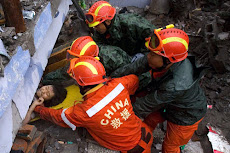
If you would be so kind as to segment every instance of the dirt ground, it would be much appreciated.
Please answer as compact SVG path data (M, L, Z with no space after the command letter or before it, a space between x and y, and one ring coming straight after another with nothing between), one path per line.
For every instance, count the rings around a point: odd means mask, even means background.
M209 72L201 79L201 85L205 92L208 101L208 105L212 105L212 109L208 109L207 113L197 132L200 135L206 135L206 126L208 123L212 126L221 129L223 135L230 143L230 93L229 95L230 87L230 46L229 42L230 36L229 37L230 29L230 1L213 1L196 1L196 8L202 8L201 10L193 8L189 11L180 10L176 12L171 9L168 15L159 15L151 14L147 8L141 9L134 7L127 7L129 12L137 13L143 16L158 27L161 27L169 24L173 24L178 28L185 30L189 36L190 39L189 52L195 55L197 60L198 65L210 67ZM83 131L80 127L76 132L58 127L50 123L43 121L38 121L34 123L40 131L45 131L49 138L49 140L46 146L46 152L68 152L68 147L61 145L57 141L72 142L77 146L79 152L91 152L86 149L87 141L91 140L89 136L82 135ZM73 5L71 8L55 45L55 48L60 46L66 43L66 40L70 41L79 36L87 34L84 28L82 30L81 21ZM16 35L12 30L11 36L2 36L0 37L3 41L11 57L14 53L15 45L19 45L26 40L26 37ZM45 0L41 1L23 1L22 6L27 9L39 10ZM155 144L162 142L164 133L155 136ZM30 20L26 20L26 24L32 24ZM16 39L12 39L15 34L18 38ZM103 152L113 152L108 150L107 150ZM117 8L118 12L121 8ZM176 6L173 7L175 10Z

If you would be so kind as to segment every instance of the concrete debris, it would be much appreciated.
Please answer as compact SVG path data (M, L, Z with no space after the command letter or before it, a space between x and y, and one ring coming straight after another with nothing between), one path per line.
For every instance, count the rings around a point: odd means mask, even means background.
M170 9L170 1L168 0L152 0L150 4L149 12L151 12L151 13L159 15L160 14L168 14Z
M221 130L211 127L213 126L208 125L209 132L208 137L210 142L211 142L214 153L215 152L225 153L230 152L230 145L222 135L221 132Z
M10 59L10 57L7 52L1 39L0 40L0 77L4 77L4 69L5 67L8 63Z
M223 32L218 34L218 38L221 40L225 40L229 39L229 33L227 32Z
M33 11L28 11L24 10L22 11L23 15L23 18L32 20L34 18L35 14L35 12Z

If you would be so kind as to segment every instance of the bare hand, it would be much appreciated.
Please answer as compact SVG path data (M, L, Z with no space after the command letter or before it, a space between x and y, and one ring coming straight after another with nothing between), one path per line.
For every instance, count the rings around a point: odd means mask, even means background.
M34 101L33 104L33 105L38 106L39 105L43 105L44 100L41 96L40 98Z

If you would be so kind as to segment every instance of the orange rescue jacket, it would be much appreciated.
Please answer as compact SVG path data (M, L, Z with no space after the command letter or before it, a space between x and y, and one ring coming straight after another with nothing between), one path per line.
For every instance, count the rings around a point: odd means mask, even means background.
M104 85L100 84L89 91L84 96L84 100L81 104L77 104L67 109L56 110L48 108L41 106L37 106L34 111L39 113L41 118L47 120L64 127L71 127L74 131L78 127L85 127L95 140L100 144L105 147L113 150L117 150L122 151L129 150L133 148L137 145L141 138L141 125L142 121L134 114L133 109L131 104L130 95L133 95L138 87L138 77L134 75L130 75L119 78L115 78L108 82Z

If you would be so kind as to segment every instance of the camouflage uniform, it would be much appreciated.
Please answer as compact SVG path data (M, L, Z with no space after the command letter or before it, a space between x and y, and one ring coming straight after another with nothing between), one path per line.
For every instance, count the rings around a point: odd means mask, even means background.
M96 31L93 37L94 41L99 45L111 45L120 47L120 48L126 52L131 56L135 55L137 53L144 52L148 52L144 44L145 42L145 38L147 38L155 28L155 26L149 22L144 18L135 14L132 14L129 13L125 14L117 14L113 19L111 25L105 34L100 34Z

